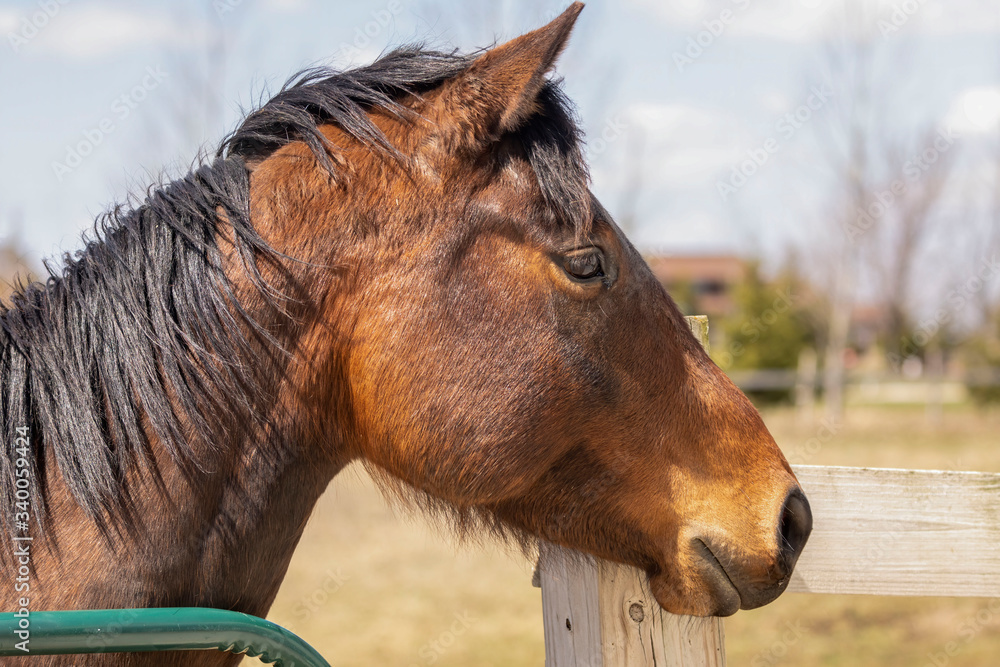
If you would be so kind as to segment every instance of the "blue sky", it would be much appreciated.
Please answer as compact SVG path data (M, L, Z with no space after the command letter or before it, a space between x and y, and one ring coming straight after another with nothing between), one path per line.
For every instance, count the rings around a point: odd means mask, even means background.
M587 129L595 190L613 213L635 212L630 234L641 247L679 252L710 249L774 254L791 243L806 243L823 216L829 189L821 165L840 101L821 94L831 75L825 53L845 33L845 11L862 11L881 65L877 88L888 125L895 133L929 126L954 128L963 147L954 198L984 196L995 166L1000 116L1000 7L992 0L878 2L855 0L597 0L589 3L558 69ZM566 1L472 3L449 0L381 0L345 3L302 0L208 0L204 2L126 2L75 0L0 1L0 235L16 233L35 254L50 256L79 247L79 235L97 215L164 172L175 177L190 165L200 147L211 149L257 99L303 67L319 63L346 66L370 61L387 47L413 41L469 49L510 38L544 23L564 8ZM724 196L720 189L735 167L767 147L775 148L744 185Z

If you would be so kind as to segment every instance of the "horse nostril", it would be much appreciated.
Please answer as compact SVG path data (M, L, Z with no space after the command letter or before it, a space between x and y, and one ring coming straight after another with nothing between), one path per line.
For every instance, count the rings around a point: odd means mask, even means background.
M788 495L782 509L780 525L780 541L782 557L787 570L791 571L808 538L812 528L812 516L809 504L805 496L800 489L796 488Z

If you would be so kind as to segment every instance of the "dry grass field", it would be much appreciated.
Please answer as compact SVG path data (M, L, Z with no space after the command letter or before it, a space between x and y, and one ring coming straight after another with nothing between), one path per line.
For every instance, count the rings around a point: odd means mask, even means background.
M391 667L456 666L469 667L542 665L544 654L539 590L530 586L532 563L493 545L458 544L432 522L390 509L364 473L352 468L337 478L316 509L269 618L303 636L336 667L383 665ZM725 622L729 665L754 667L789 666L915 667L1000 666L1000 603L982 599L931 599L787 594L763 609L739 613ZM812 464L1000 471L1000 412L980 412L967 407L946 412L940 423L932 425L919 408L875 409L854 408L843 425L800 425L791 410L767 410L765 420L792 462Z

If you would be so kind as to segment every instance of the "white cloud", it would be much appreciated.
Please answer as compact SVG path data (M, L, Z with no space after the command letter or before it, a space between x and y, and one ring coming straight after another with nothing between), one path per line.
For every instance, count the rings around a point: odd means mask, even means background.
M14 31L19 25L20 21L20 17L18 13L12 9L6 8L0 8L0 32L5 36L10 32Z
M718 217L702 211L690 211L667 217L651 218L635 230L633 241L641 248L662 252L721 252L735 250L731 225Z
M636 104L624 113L629 123L642 128L646 135L650 147L647 152L657 179L674 183L698 183L719 170L732 164L739 155L738 147L748 143L749 136L742 121L729 114L710 108L684 104Z
M706 0L683 0L679 3L660 0L629 0L632 4L657 17L667 26L673 29L694 34L714 27L718 39L727 34L770 38L794 42L813 41L843 29L846 15L852 17L851 24L869 31L876 37L890 38L898 34L935 34L1000 33L1000 16L994 0L838 0L734 0L719 3ZM729 12L727 21L720 25L723 10Z
M710 134L716 137L723 128L730 127L734 119L731 115L712 108L681 103L638 103L630 106L623 114L629 122L639 124L653 139L676 139L680 133L686 136Z
M776 90L771 90L762 94L761 101L763 108L769 112L776 115L786 113L792 109L793 104L789 96L782 91Z
M169 17L157 14L99 5L71 6L67 7L44 28L25 51L77 58L98 58L140 46L163 44L186 47L199 43L205 39L205 29L199 25L182 25Z
M931 0L921 4L920 9L912 14L912 20L902 25L899 34L906 30L935 35L967 34L978 33L1000 34L1000 15L995 0ZM896 3L889 3L883 14L887 20L900 19Z
M982 86L968 89L962 92L953 102L946 116L945 124L961 135L972 134L990 134L997 133L1000 128L1000 86Z
M632 0L633 3L653 11L666 21L688 25L693 24L705 16L708 12L710 4L707 0L678 0L670 2L662 2L662 0Z
M720 171L729 168L739 159L740 155L730 147L710 146L687 146L678 148L656 161L655 171L657 180L674 187L685 186L702 186Z
M714 187L719 174L728 171L741 157L741 146L749 145L752 135L741 120L711 107L680 103L639 103L627 107L620 115L626 126L625 132L613 142L608 142L606 152L590 157L594 182L613 207L622 195L635 186L634 178L638 177L641 189L641 218L650 222L654 227L664 222L658 219L666 214L665 209L670 207L672 217L678 212L674 207L678 202L695 200L717 202ZM644 243L653 243L652 239L640 239Z
M734 21L732 34L755 36L762 36L791 41L810 41L818 39L827 34L843 15L843 2L836 0L798 0L790 2L786 0L779 3L773 2L762 2L754 5L742 20Z
M721 3L704 0L685 0L681 2L665 2L661 0L630 0L633 4L656 16L666 25L676 30L694 34L707 30L715 40L728 34L772 37L786 40L801 41L813 38L827 29L832 17L837 15L843 0L733 0ZM859 0L846 0L852 3Z
M263 4L265 8L271 11L285 13L300 13L310 8L312 4L309 0L264 0Z

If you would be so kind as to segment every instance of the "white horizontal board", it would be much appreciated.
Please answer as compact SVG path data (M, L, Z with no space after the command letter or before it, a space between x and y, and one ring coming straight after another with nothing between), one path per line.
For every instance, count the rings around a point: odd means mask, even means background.
M808 466L792 466L809 500L814 518L814 528L787 589L793 592L926 596L1000 596L1000 474L986 473Z

